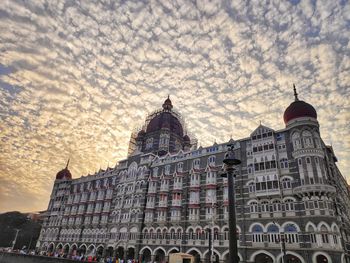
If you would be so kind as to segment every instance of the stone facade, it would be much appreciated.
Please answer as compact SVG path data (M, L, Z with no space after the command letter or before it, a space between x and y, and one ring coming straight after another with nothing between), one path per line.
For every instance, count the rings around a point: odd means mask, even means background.
M80 253L117 256L121 258L141 258L147 261L166 262L169 254L178 251L193 254L198 262L209 262L209 235L212 234L214 262L228 262L228 180L221 176L224 172L223 160L228 144L234 145L236 156L243 162L236 170L235 188L236 194L237 231L239 239L239 256L242 262L282 262L284 246L286 255L285 261L297 263L327 263L349 262L350 240L350 192L346 181L336 166L336 159L332 147L325 145L321 138L316 113L312 106L299 100L295 91L295 99L285 114L286 128L279 131L260 125L246 138L206 147L197 148L193 136L189 136L178 114L174 112L169 97L165 102L162 109L150 116L143 127L132 139L134 146L128 158L119 162L115 167L75 179L61 174L55 181L40 238L37 245L39 249L48 251L59 250L65 253Z

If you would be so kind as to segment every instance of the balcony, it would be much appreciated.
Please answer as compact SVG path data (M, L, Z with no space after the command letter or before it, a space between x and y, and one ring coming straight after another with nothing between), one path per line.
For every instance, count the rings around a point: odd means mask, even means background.
M155 187L150 187L148 191L148 193L157 193L157 188Z
M76 215L77 211L78 210L72 210L70 214L71 215Z
M196 204L195 205L200 203L199 200L200 199L190 199L189 202L190 205Z
M108 200L112 199L113 195L111 191L110 193L107 193L105 199Z
M78 215L80 215L84 213L84 209L78 211Z
M86 212L86 214L91 214L93 211L93 209L88 209Z
M303 195L311 193L318 194L332 194L332 195L336 194L336 188L332 186L328 185L320 184L315 184L311 185L304 185L296 187L293 190L293 194L295 194L299 196L303 196Z
M167 184L163 184L165 185L161 185L160 190L162 192L168 192L169 190L169 185Z
M100 208L95 208L94 213L101 213L102 209Z
M110 211L110 207L104 207L102 212L104 213L108 213Z
M99 194L97 198L97 202L98 201L104 200L104 194Z
M168 201L166 200L164 201L159 201L159 207L167 207L168 203Z
M150 209L154 209L155 207L155 206L154 202L151 202L146 204L146 208Z
M90 195L89 202L94 202L96 199L96 195L92 195L91 197Z
M172 200L172 206L181 206L182 205L182 201L180 200Z
M173 189L176 190L182 190L182 184L176 183L178 184L174 184Z

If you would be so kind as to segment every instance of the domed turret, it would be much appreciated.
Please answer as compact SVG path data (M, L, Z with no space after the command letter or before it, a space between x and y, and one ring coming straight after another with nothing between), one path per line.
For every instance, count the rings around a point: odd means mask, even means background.
M145 135L145 131L144 130L140 130L138 133L137 137L139 138L143 138Z
M297 118L306 117L310 117L316 119L317 119L317 113L313 106L305 102L298 99L298 95L296 91L295 85L293 85L294 87L294 91L295 101L291 103L285 111L284 114L284 120L285 124L286 124L292 120Z
M184 142L185 142L189 143L190 141L190 137L186 134L183 138Z
M71 173L68 168L69 163L69 159L66 166L66 167L60 171L56 174L56 180L68 179L72 179L72 177Z

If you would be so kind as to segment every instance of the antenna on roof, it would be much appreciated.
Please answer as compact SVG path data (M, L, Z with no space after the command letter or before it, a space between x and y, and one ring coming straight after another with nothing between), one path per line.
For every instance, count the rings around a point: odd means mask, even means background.
M68 169L69 161L70 163L70 159L69 157L66 165L66 169Z

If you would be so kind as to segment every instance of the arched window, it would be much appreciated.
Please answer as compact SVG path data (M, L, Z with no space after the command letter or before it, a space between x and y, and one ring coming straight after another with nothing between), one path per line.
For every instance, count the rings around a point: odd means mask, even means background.
M289 159L283 158L281 159L280 160L280 168L283 169L287 169L289 167L288 160Z
M195 159L193 162L193 168L195 169L199 169L200 167L200 159Z
M288 211L294 211L295 209L294 204L294 200L292 199L286 199L284 200L285 206L285 210Z
M202 236L202 232L201 229L197 228L199 229L196 229L196 239L199 240L200 240Z
M279 241L279 227L276 225L272 224L270 225L269 225L267 229L268 235L268 242L278 243Z
M216 156L210 156L208 159L208 165L211 166L215 166L215 164Z
M273 200L272 203L272 208L274 212L278 212L281 211L281 201L279 200Z
M303 139L304 147L307 148L313 147L312 136L311 132L307 131L303 131L302 135Z
M219 231L216 227L214 230L214 240L218 240L219 238Z
M190 229L189 232L189 239L192 240L194 239L194 233L193 229Z
M292 139L294 150L300 149L301 147L300 138L299 133L295 132L294 134L293 132Z
M248 185L249 191L251 193L255 193L255 183L254 182L250 182Z
M269 212L269 208L268 210L269 206L269 202L267 201L262 201L261 204L261 212Z
M315 243L317 242L316 240L316 236L315 231L316 231L314 227L311 225L310 224L307 228L307 232L308 232L310 237L310 241L311 243Z
M324 244L328 244L329 243L328 230L326 226L324 225L322 225L320 229L322 241Z
M183 239L182 238L182 233L181 229L178 229L177 232L177 237L175 237L179 240Z
M250 212L253 213L257 213L258 211L258 203L254 201L252 203L251 201L249 205L250 209Z
M287 224L284 228L285 236L286 240L284 240L288 243L298 243L299 241L298 236L298 232L296 226L293 224Z
M249 164L248 167L248 174L251 174L253 170L253 164Z
M177 164L177 170L178 172L182 172L183 170L183 162L181 162Z
M152 148L153 146L153 138L148 138L146 141L146 148L147 150Z
M162 238L162 234L160 229L158 229L157 232L157 239L161 239Z
M292 188L291 179L289 178L283 178L282 181L282 185L283 189L288 189Z
M224 240L229 240L229 232L228 228L226 228L223 230L224 236Z
M254 225L252 229L252 241L255 242L264 242L263 237L263 228L259 225Z

